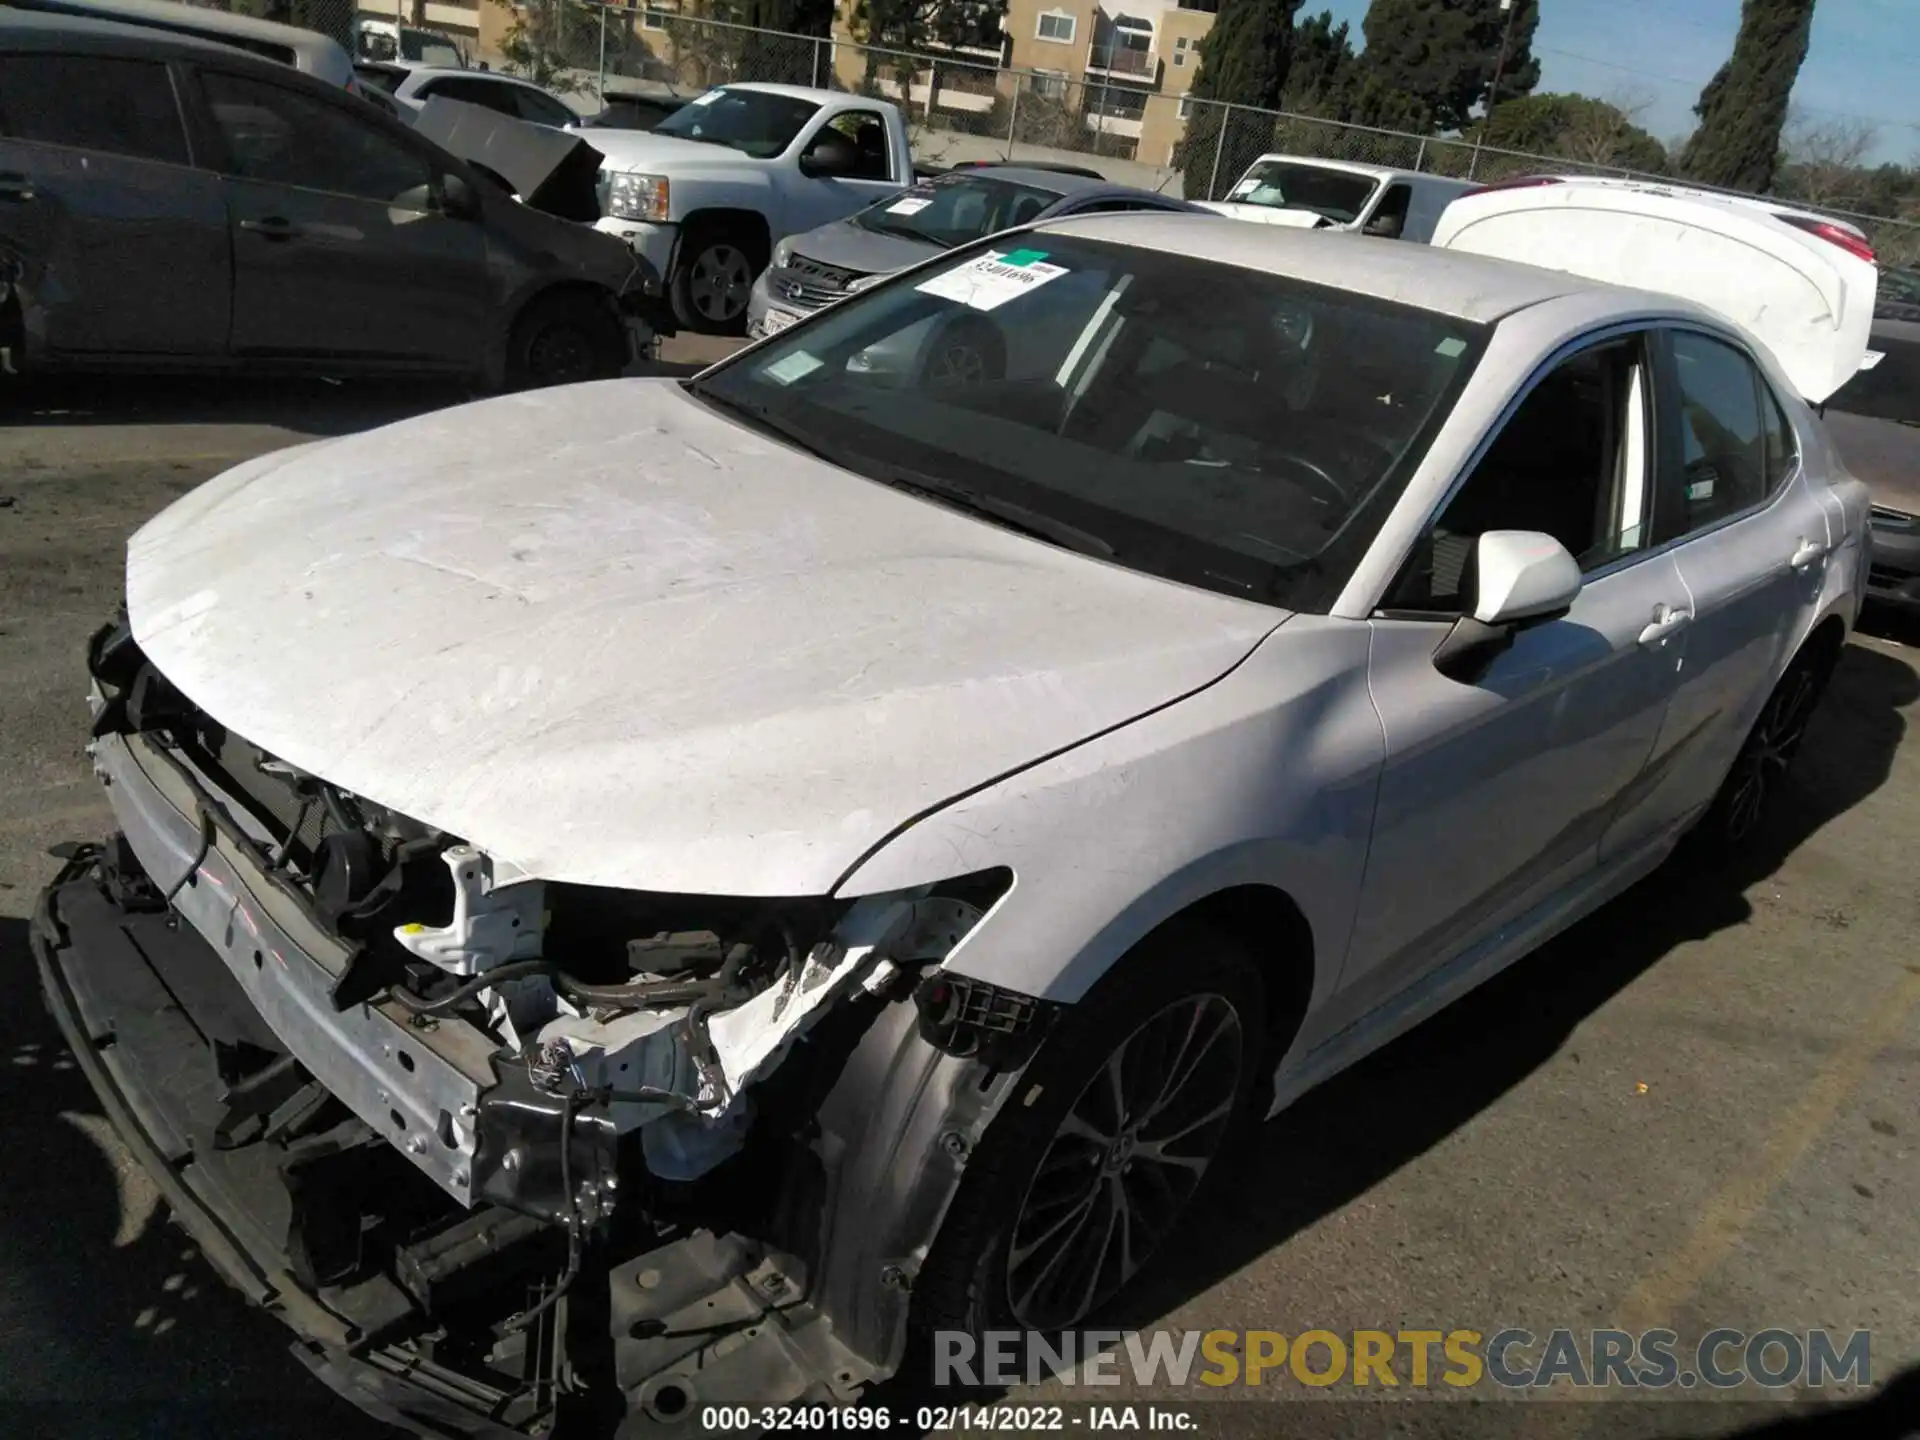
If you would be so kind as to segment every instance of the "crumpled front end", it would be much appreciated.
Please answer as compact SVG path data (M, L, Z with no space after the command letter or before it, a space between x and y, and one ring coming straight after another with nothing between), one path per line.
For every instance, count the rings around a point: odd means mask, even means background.
M475 848L295 769L214 723L151 666L121 623L94 638L93 753L120 831L106 846L76 850L34 928L44 985L95 1088L210 1256L252 1298L282 1310L337 1388L402 1424L451 1409L533 1434L571 1401L663 1421L694 1396L737 1402L851 1394L898 1362L909 1284L971 1145L1049 1017L1025 998L960 1007L938 969L1011 881L1000 871L922 892L848 900L646 894L526 880ZM719 1371L744 1342L667 1325L674 1311L718 1306L754 1340ZM897 1118L878 1161L871 1117L891 1105Z

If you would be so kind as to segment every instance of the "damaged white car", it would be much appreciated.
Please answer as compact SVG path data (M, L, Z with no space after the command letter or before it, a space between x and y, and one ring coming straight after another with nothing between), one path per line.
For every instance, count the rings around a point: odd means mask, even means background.
M623 380L492 400L262 457L183 497L130 542L126 615L93 642L93 752L119 831L72 849L33 929L44 987L102 1101L214 1263L294 1326L313 1368L370 1410L429 1434L646 1433L712 1404L851 1397L899 1366L912 1327L1066 1327L1096 1312L1179 1234L1196 1191L1238 1126L1360 1057L1649 871L1689 828L1722 845L1750 836L1859 609L1867 503L1776 357L1704 307L1488 258L1177 216L1064 220L931 259L687 381Z

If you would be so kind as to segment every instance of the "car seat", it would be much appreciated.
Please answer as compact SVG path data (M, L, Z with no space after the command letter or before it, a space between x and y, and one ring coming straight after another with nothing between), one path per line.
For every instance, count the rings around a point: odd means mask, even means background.
M883 180L888 178L887 147L884 129L878 121L864 121L857 127L854 138L858 157L856 178Z

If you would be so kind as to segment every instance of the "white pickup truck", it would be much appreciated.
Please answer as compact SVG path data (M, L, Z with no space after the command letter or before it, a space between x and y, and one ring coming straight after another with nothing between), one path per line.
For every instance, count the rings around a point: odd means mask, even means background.
M913 168L905 119L898 107L886 101L835 91L775 84L729 84L701 94L650 131L595 131L592 145L605 156L599 175L601 228L626 240L666 278L675 316L683 327L710 333L739 333L744 323L751 287L779 240L840 218L912 183Z

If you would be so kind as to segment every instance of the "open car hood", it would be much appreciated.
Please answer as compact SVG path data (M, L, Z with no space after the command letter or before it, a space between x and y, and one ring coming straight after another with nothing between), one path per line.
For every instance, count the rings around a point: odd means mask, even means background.
M919 500L792 451L701 405L670 381L626 379L493 399L260 458L205 484L153 519L130 541L127 584L133 634L158 669L217 721L297 767L466 840L528 876L629 888L738 895L820 895L896 828L961 793L1163 705L1220 677L1284 617L1281 612L1094 561Z

